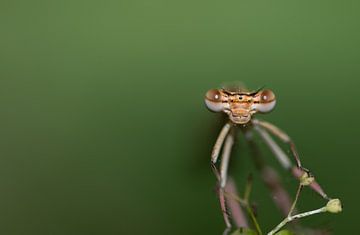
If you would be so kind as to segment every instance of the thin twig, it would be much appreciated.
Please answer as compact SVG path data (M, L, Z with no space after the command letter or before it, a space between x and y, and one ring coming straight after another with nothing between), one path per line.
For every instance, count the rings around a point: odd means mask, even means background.
M327 211L326 207L323 207L318 209L306 212L301 213L296 215L286 217L283 221L267 234L268 235L272 235L279 231L280 229L288 223L296 219L297 219L309 216L316 214L322 213Z
M296 194L294 201L289 211L288 216L288 217L291 216L291 215L293 212L295 208L299 198L301 191L303 187L303 185L301 184L299 184Z

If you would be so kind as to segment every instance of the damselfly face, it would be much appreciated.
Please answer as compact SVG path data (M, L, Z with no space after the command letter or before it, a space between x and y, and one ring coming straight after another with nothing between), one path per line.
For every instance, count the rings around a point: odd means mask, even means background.
M234 90L224 88L220 89L215 89L209 90L206 94L205 99L205 103L208 109L215 112L223 112L227 114L232 122L236 124L244 124L248 123L251 119L252 115L258 112L262 113L266 113L271 111L275 107L276 101L275 95L271 90L267 89L251 92L241 89L232 89Z

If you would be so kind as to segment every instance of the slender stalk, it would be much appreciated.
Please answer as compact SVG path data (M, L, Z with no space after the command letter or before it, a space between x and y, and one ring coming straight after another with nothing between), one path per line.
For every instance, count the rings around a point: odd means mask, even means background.
M327 211L326 207L323 207L318 209L306 212L287 217L272 230L266 235L273 235L277 232L284 226L288 223L296 219L297 219L309 216L316 214L322 213Z
M303 187L303 185L301 184L299 184L296 194L294 201L290 209L287 217L290 217L294 210L298 201L301 191Z
M260 227L258 223L251 207L252 206L248 204L246 207L247 210L254 224L258 234L261 235L263 234Z

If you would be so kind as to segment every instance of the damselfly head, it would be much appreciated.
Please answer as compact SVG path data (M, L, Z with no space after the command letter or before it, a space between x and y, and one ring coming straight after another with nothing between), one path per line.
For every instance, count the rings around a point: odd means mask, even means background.
M232 122L236 124L245 124L249 122L254 114L258 112L263 113L268 113L274 108L276 103L276 99L274 94L271 90L267 89L261 89L254 91L248 91L244 89L227 89L224 88L220 89L212 89L207 92L205 96L205 103L208 109L214 112L223 112L227 114Z

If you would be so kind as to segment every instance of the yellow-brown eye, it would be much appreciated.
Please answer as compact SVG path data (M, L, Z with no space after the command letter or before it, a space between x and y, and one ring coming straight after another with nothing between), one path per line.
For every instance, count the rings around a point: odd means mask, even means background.
M215 89L214 89L207 91L205 98L205 103L208 109L215 112L219 112L223 110L224 105L222 102L222 95L220 91Z
M262 91L258 94L258 103L253 104L253 109L254 109L260 112L265 113L270 112L275 107L276 103L276 98L274 94L271 90L267 89Z

